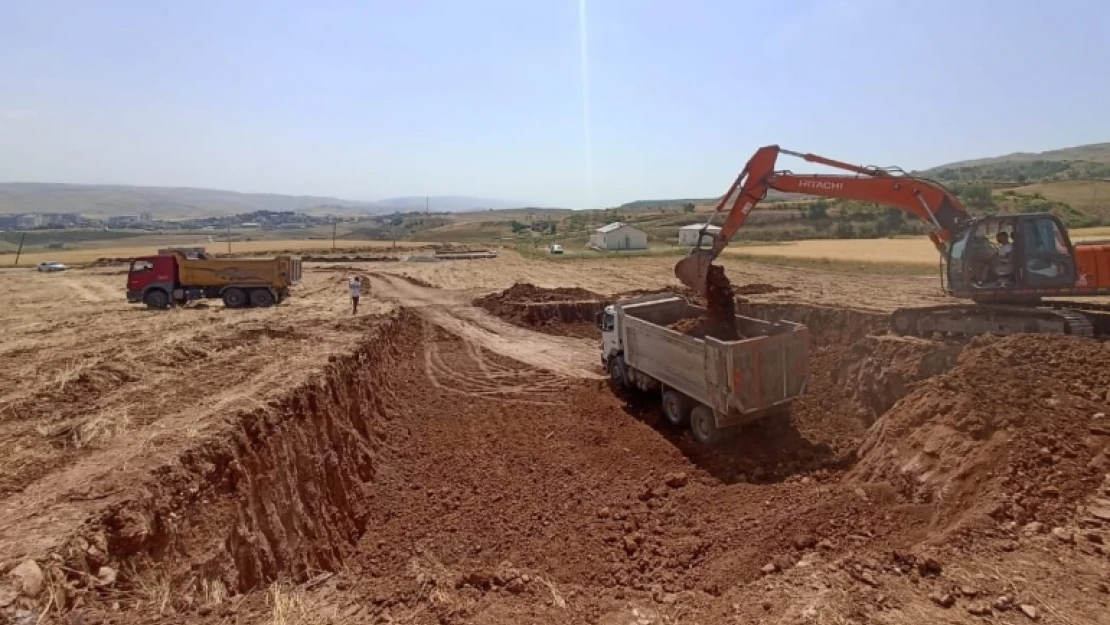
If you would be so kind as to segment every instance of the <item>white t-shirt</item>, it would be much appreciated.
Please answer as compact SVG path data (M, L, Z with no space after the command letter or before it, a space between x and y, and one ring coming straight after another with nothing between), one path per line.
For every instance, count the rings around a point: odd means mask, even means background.
M1000 255L1007 256L1011 254L1013 248L1012 244L1007 243L1000 246L999 251Z
M359 297L361 294L362 283L356 278L351 278L348 283L351 297Z

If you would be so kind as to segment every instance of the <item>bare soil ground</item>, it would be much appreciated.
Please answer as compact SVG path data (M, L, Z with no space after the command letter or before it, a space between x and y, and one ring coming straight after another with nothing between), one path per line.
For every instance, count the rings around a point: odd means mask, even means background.
M786 418L757 424L721 448L700 448L686 432L665 426L654 398L614 393L600 376L596 341L567 336L554 321L540 333L470 303L518 281L603 295L674 285L670 260L546 263L511 256L493 261L351 265L371 276L365 314L350 316L341 273L310 266L299 296L272 310L225 311L219 305L155 313L125 304L118 268L45 275L14 271L0 275L4 335L0 339L0 443L9 453L0 465L0 618L15 622L92 623L686 623L1110 623L1110 353L1101 342L1065 337L978 338L967 345L884 336L889 308L940 300L917 278L822 277L806 271L725 263L736 290L757 283L740 313L805 322L814 337L810 389Z
M250 410L302 381L335 354L344 353L367 332L373 314L389 311L391 305L368 301L358 316L351 316L341 276L308 270L299 296L273 309L229 311L217 300L170 311L155 311L126 303L124 277L118 268L60 273L7 272L0 279L1 319L5 332L0 341L0 443L6 451L0 458L0 494L6 503L0 511L0 554L11 560L51 547L90 514L129 494L127 480L173 458L180 450L206 437L214 425L243 410Z

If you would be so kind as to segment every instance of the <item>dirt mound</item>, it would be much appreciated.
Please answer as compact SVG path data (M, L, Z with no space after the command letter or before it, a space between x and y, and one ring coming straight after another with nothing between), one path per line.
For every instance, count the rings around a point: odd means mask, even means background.
M611 299L581 288L561 288L547 289L527 283L517 283L506 290L477 298L472 302L477 306L515 325L555 335L595 338L598 333L594 323L594 317Z
M502 292L479 298L484 301L491 300L510 302L543 302L566 301L599 300L606 299L601 295L584 289L563 287L555 288L547 288L539 287L529 283L517 283Z
M874 425L860 449L860 461L847 478L854 482L891 481L911 500L938 503L937 528L961 532L997 522L1062 522L1080 500L1094 491L1105 472L1110 431L1110 351L1095 341L1067 336L1019 335L998 339L983 336L964 349L952 370L926 381L887 412Z

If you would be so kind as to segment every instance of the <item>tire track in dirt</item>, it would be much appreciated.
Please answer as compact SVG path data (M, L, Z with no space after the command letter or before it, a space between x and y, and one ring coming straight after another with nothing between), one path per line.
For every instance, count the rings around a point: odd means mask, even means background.
M465 341L544 371L575 378L600 379L598 348L594 341L565 337L557 337L531 331L511 325L472 305L452 292L419 286L400 277L382 274L371 274L373 292L417 310L426 321L460 337Z
M68 294L74 295L83 302L90 303L101 303L108 300L101 291L92 289L89 284L88 280L78 277L74 277L66 276L59 281L58 292L60 298L66 298Z
M428 322L424 322L424 353L425 375L434 388L468 397L544 406L552 406L560 404L560 395L565 388L565 378L528 369L515 370L500 366L491 366L471 343L467 343L463 352L464 358L449 359L440 348L441 340L436 339L437 327Z

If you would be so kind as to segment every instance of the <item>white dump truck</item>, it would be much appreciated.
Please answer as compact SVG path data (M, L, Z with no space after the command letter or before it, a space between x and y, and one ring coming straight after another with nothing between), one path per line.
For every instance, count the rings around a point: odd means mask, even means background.
M704 316L705 310L676 295L659 294L618 301L597 314L597 324L601 332L601 360L615 385L634 390L660 393L665 418L675 426L688 424L695 438L703 444L715 444L726 438L731 429L770 415L786 415L789 403L804 393L808 379L809 335L806 326L786 321L773 322L737 315L737 330L743 338L735 341L722 341L712 337L698 338L668 327L682 320Z

